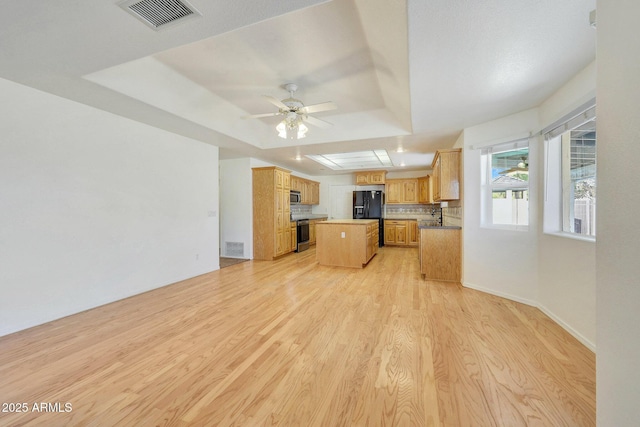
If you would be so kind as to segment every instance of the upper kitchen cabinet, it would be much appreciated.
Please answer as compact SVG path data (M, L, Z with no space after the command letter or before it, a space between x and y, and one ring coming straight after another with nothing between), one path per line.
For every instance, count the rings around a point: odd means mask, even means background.
M414 178L410 178L408 179L390 179L386 180L385 189L386 194L385 195L387 204L419 204L418 200L419 196L418 191L418 179Z
M292 251L292 230L290 222L290 171L275 167L252 168L253 177L253 257L257 260L271 260Z
M363 171L355 173L356 185L376 185L385 184L386 180L386 171L378 170L373 171Z
M432 164L433 172L432 178L433 198L435 202L456 200L460 200L460 161L461 149L450 149L446 150L441 150L437 151Z
M433 195L432 182L433 182L432 178L428 175L427 176L418 178L418 203L423 204L434 204Z
M315 205L319 204L320 197L319 195L320 183L318 182L295 176L291 175L291 189L299 191L301 194L301 204L310 205Z

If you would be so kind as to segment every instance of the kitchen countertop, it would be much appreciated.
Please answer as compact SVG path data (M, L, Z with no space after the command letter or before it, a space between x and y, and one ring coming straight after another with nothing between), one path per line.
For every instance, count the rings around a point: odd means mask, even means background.
M456 230L460 230L463 228L459 226L434 226L422 225L418 225L418 228L421 229L445 229Z
M388 220L407 220L411 221L413 220L417 221L418 219L419 218L411 217L386 217L383 219Z
M328 214L303 214L299 215L292 215L291 220L294 221L308 219L317 219L328 218Z
M320 224L340 224L349 225L353 224L358 225L368 224L373 222L378 223L378 219L333 219L331 220L324 221Z

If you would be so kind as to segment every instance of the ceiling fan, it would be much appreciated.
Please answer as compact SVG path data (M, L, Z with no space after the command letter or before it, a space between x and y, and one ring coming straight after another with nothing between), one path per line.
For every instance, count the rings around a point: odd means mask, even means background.
M299 138L304 138L308 129L303 122L319 127L325 128L333 124L309 115L310 113L314 113L336 109L337 107L332 101L306 106L300 100L293 97L298 88L297 84L289 83L284 85L285 90L289 91L289 98L281 100L268 95L262 95L267 101L279 108L278 112L252 115L242 117L246 119L276 116L283 116L283 120L278 124L277 129L280 137L292 139Z

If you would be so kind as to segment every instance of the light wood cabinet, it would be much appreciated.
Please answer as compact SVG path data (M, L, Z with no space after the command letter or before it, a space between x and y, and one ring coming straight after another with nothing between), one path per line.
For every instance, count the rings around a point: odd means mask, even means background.
M327 218L321 218L317 219L310 219L309 222L309 244L311 245L315 245L317 240L316 235L316 226L318 222L327 220Z
M318 182L312 181L310 185L311 193L310 204L314 205L318 205L320 202L320 183Z
M416 220L384 220L384 237L385 245L392 246L417 246L418 242L418 228Z
M418 246L419 240L419 233L418 224L417 220L408 220L407 222L408 234L408 245L411 246Z
M434 204L433 195L432 184L433 180L432 180L431 176L427 175L428 176L418 178L418 203L423 204Z
M292 247L291 238L290 211L290 172L277 167L265 167L261 168L253 168L253 227L254 231L253 242L254 251L253 255L254 259L263 260L270 260L290 252Z
M403 181L403 202L409 204L418 204L418 183L417 179L408 179Z
M398 204L402 203L402 189L401 180L387 180L385 187L386 193L385 195L387 204Z
M377 220L350 219L331 220L318 223L316 233L317 237L316 256L319 264L324 265L362 268L377 253L378 245L376 230L379 224Z
M438 227L420 229L420 270L422 275L428 280L434 280L460 282L461 276L461 230Z
M461 149L450 149L448 150L441 150L437 151L432 164L433 172L432 178L433 200L437 202L441 201L460 200L460 163Z
M291 221L293 222L290 222L290 228L291 252L295 252L297 249L297 224L295 221Z
M385 189L386 204L419 204L418 178L411 178L409 179L390 179L386 180Z
M377 251L379 244L379 224L369 224L367 227L367 247L366 256L367 260L371 259L371 258Z
M301 204L310 205L315 205L319 204L320 198L320 183L318 182L295 176L291 176L291 189L299 191L301 194Z
M385 184L386 178L386 171L377 170L375 171L361 171L355 173L355 177L356 185L378 185Z

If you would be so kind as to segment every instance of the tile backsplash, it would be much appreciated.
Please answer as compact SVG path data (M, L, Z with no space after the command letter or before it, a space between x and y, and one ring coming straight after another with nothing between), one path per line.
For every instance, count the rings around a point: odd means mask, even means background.
M442 208L443 225L450 226L462 226L462 206L454 206L452 207L446 207Z
M395 218L400 219L404 218L411 219L415 219L433 221L439 220L440 216L440 207L437 205L432 205L416 204L414 205L409 204L405 205L386 205L385 208L386 213L385 218Z
M295 216L308 215L312 214L312 206L310 205L291 205L290 208L291 215Z

